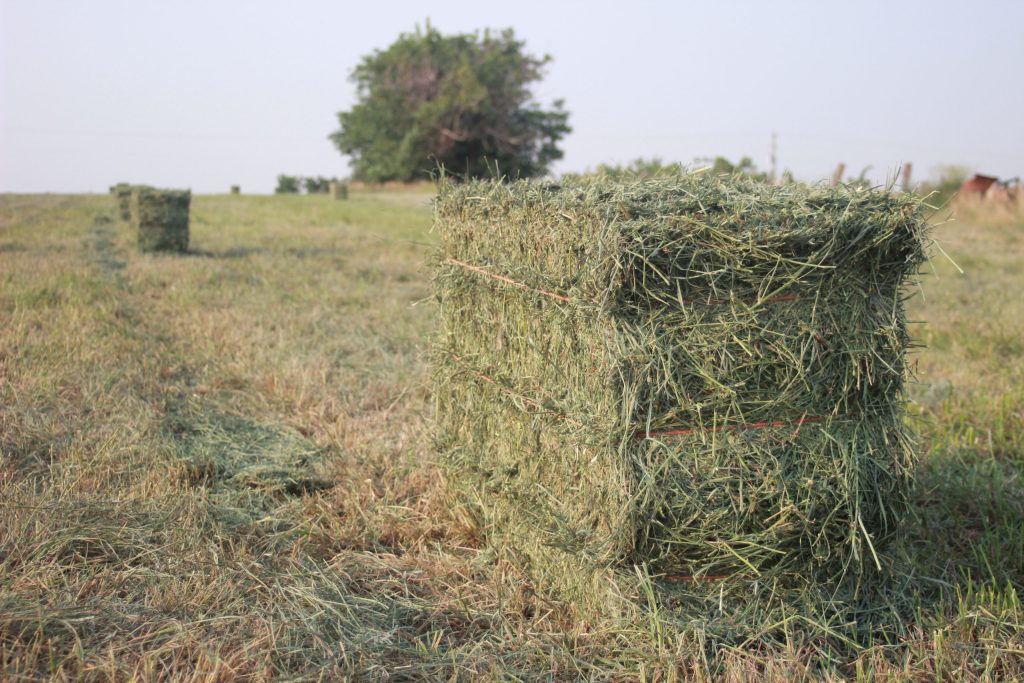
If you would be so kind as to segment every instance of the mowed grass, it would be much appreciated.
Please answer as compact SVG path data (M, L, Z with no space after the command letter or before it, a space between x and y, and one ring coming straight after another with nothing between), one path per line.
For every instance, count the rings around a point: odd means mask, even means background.
M914 412L922 433L922 467L904 551L912 569L905 596L911 614L899 638L834 649L796 634L786 645L751 642L739 648L720 648L697 633L668 637L653 624L588 623L566 608L544 602L481 549L480 532L448 499L430 449L430 399L425 356L435 317L426 265L431 249L429 193L356 193L344 203L321 197L194 197L190 255L140 255L108 196L0 196L0 669L2 678L218 680L311 679L814 679L1011 680L1024 675L1024 306L1021 258L1024 224L1020 214L972 214L938 228L937 237L964 274L940 256L911 307L922 342Z

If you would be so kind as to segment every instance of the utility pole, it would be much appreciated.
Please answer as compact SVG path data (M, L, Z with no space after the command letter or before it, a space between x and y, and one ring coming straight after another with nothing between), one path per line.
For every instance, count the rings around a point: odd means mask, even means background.
M778 179L777 168L777 137L775 132L773 131L771 138L770 170L768 180L769 184L773 185L777 184Z

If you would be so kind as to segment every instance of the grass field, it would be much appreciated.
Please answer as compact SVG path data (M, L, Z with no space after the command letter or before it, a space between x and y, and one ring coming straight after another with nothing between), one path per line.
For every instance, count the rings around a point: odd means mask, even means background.
M496 566L479 546L480 531L449 502L430 450L426 353L435 315L425 263L432 250L428 193L356 192L347 203L319 197L195 196L192 209L192 253L185 256L140 255L108 196L0 196L0 678L160 680L585 678L618 680L887 678L919 680L1012 680L1024 677L1024 340L1024 216L972 213L937 228L936 237L964 274L940 256L911 306L917 335L928 348L916 354L920 379L913 411L922 434L920 481L904 550L914 574L906 598L913 615L898 639L850 647L848 657L823 658L821 643L796 637L783 645L751 642L740 648L714 648L697 633L669 638L655 627L588 622L515 586L513 567Z

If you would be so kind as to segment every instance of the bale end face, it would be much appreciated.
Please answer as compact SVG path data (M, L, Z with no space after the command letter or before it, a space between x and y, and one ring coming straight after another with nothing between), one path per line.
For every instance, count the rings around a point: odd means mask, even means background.
M577 595L604 572L642 567L662 576L730 577L736 590L751 581L829 585L873 571L907 504L913 461L912 441L904 424L905 353L910 342L903 313L904 283L923 260L923 223L918 202L904 195L796 186L773 187L742 179L695 174L646 182L476 183L442 188L435 220L442 241L434 284L441 304L441 327L434 356L437 445L452 482L480 515L497 550L521 557L535 578L546 577L562 594Z
M132 219L138 234L139 249L144 252L168 251L173 252L187 252L189 241L189 213L191 194L189 190L162 190L151 188L136 188L132 194Z

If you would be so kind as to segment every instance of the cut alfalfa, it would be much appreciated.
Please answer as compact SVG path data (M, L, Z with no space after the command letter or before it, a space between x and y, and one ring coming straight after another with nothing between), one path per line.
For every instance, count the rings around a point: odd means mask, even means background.
M694 584L714 579L716 589L743 592L753 585L835 587L848 578L858 582L885 562L884 550L907 506L914 451L904 423L905 352L910 344L903 312L904 282L924 259L922 215L917 201L907 195L794 185L775 187L743 179L692 174L641 182L583 181L561 185L527 182L444 185L436 205L436 224L442 240L435 281L441 308L441 328L434 357L436 440L449 478L481 516L492 548L515 557L536 584L580 603L603 603L611 574Z
M141 251L170 251L183 252L188 249L189 237L189 211L191 195L189 190L167 190L145 187L135 187L132 194L132 220L138 234L138 244Z

